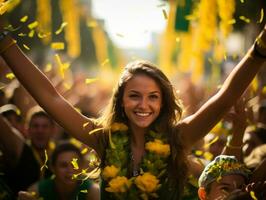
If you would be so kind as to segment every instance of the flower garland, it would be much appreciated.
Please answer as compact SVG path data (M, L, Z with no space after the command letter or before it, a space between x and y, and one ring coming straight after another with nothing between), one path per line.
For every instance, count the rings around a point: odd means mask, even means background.
M130 157L130 139L127 131L128 127L121 123L114 123L111 128L112 136L109 134L110 147L106 151L105 167L102 172L102 177L106 184L105 191L108 192L108 199L145 199L158 198L158 190L166 181L165 177L166 173L167 161L170 154L170 147L164 134L161 134L151 131L145 136L145 154L142 159L140 166L140 173L137 177L127 178L132 176L129 169Z

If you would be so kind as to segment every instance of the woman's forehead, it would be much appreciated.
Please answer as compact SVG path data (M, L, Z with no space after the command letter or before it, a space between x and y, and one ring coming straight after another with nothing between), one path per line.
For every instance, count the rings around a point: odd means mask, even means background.
M160 88L157 82L152 78L148 76L143 74L133 76L127 83L126 82L125 89L130 90L132 90L137 89L135 90L142 89L147 89L160 92Z

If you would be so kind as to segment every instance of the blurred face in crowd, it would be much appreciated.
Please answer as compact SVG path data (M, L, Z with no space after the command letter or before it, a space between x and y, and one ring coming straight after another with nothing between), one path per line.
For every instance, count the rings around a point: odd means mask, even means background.
M29 126L28 133L32 143L36 149L42 149L47 148L47 146L51 137L52 137L53 131L54 131L53 128L54 127L50 119L46 117L42 116L34 116L31 120Z
M208 189L204 188L200 188L198 193L201 200L221 200L226 199L227 196L235 190L237 189L241 189L244 185L245 184L245 180L243 176L239 175L225 175L227 176L223 176L220 180L212 182L208 187L210 187Z
M244 145L242 149L243 149L243 153L245 157L249 155L253 149L257 147L258 146L263 144L261 140L254 134L248 132L246 133L245 134L243 139L243 143Z
M140 75L135 75L132 79L127 82L124 90L123 101L123 105L125 113L130 122L131 128L146 128L150 126L155 120L159 116L162 103L162 96L160 88L154 80L148 76L143 74L138 74Z
M76 152L72 151L64 151L66 152L61 152L58 156L53 167L52 167L54 174L55 174L57 183L65 185L76 185L77 181L74 179L72 179L72 177L74 173L78 173L80 171L75 170L71 162L75 157L77 159L77 163L80 169L82 164L81 160Z

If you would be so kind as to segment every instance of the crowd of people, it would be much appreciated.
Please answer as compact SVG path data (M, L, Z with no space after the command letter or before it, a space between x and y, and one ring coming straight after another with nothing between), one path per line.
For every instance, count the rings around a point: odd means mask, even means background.
M137 60L126 65L114 90L109 103L100 116L91 115L76 109L56 88L47 77L20 49L12 37L0 30L0 53L7 66L11 69L20 83L36 101L42 109L34 107L28 110L27 117L21 113L22 108L4 94L1 96L0 119L0 168L1 172L0 199L14 199L29 200L43 198L44 200L57 199L65 200L76 199L194 199L208 200L221 199L266 199L266 174L264 169L266 164L266 105L262 95L252 96L247 92L243 95L250 83L266 62L266 28L264 28L252 46L226 79L218 92L206 101L192 115L182 116L183 109L172 84L163 72L155 65L147 61ZM257 110L250 112L250 101L256 99ZM99 177L93 176L100 170Z

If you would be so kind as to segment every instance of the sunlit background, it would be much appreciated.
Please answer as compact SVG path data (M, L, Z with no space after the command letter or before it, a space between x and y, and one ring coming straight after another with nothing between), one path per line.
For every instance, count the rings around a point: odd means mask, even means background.
M217 0L213 1L205 0L132 0L30 0L24 1L16 0L2 1L1 13L7 21L6 28L11 31L23 51L30 56L35 63L47 74L62 93L67 95L71 94L69 98L72 103L83 107L86 101L95 98L97 104L97 98L108 99L114 83L118 80L118 75L127 63L139 59L146 59L156 64L167 74L182 96L189 86L205 88L205 92L211 94L224 79L225 75L231 70L251 45L265 21L264 16L265 1L253 0ZM12 85L8 84L16 80L3 63L0 67L1 76L0 85L8 95L12 95L12 90L18 83ZM252 82L253 91L262 91L265 84L265 71ZM103 106L93 105L98 111ZM197 94L194 99L201 96Z

